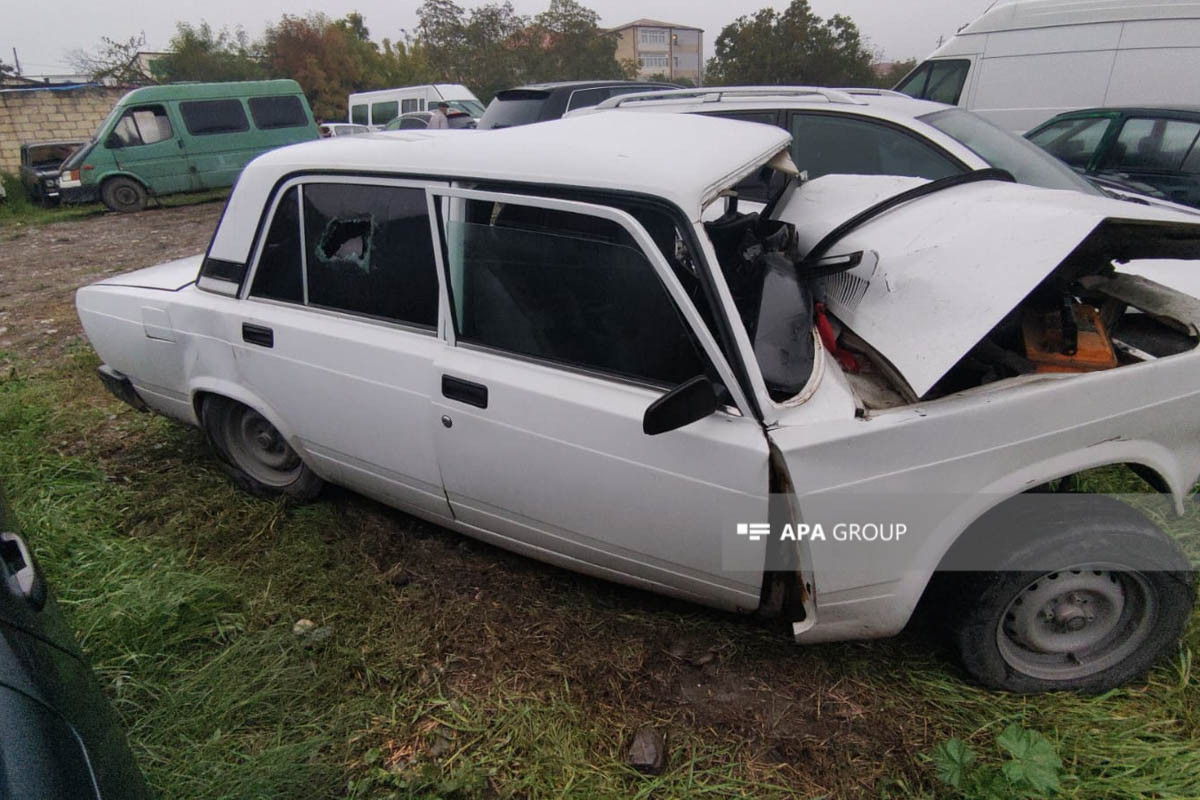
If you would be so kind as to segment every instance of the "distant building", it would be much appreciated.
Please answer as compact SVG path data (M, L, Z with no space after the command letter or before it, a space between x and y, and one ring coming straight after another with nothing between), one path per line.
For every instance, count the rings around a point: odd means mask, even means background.
M618 61L632 61L638 66L638 78L645 79L658 75L666 76L670 80L686 80L701 86L703 77L703 29L648 19L640 19L612 29L618 38L616 57Z

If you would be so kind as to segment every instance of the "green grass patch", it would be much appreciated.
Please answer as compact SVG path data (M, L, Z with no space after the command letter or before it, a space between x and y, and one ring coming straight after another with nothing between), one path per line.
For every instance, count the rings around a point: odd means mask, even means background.
M23 225L36 225L80 219L111 212L101 203L42 205L34 202L28 195L18 177L8 173L0 173L0 179L7 192L7 198L0 201L0 229L7 228L16 229ZM157 206L172 207L219 201L228 197L230 189L219 189L200 192L169 195L161 198L150 198L147 208L152 209ZM0 233L0 241L13 234L11 230Z
M769 627L584 579L495 551L336 489L302 509L258 500L233 490L194 431L101 398L92 352L79 346L50 371L29 374L16 356L13 373L0 376L0 482L99 675L126 724L137 759L162 798L415 798L948 796L930 755L939 743L957 736L983 769L1003 767L998 738L1010 724L1043 734L1062 760L1060 796L1075 798L1200 797L1200 683L1191 662L1200 638L1195 624L1178 652L1146 681L1098 697L1002 695L966 684L935 636L910 633L893 640L800 648ZM669 769L661 776L641 776L623 765L624 751L636 727L651 723L668 730ZM717 649L710 669L675 663L666 645L694 638ZM293 635L292 625L303 617L329 633L322 639ZM702 680L710 692L684 704L679 696Z

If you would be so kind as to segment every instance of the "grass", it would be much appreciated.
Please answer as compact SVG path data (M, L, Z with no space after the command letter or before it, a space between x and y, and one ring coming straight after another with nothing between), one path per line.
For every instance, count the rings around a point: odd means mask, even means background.
M93 376L95 356L77 344L50 370L33 372L14 354L12 373L0 376L0 482L128 730L138 761L162 798L351 798L936 796L932 768L923 754L952 734L990 754L994 737L1011 722L1046 733L1065 761L1064 796L1076 798L1200 797L1200 680L1191 666L1200 631L1194 624L1181 649L1144 682L1088 699L1069 695L1018 697L983 691L966 683L937 643L917 632L889 641L796 648L770 627L624 590L509 556L335 489L314 505L297 508L253 499L232 489L194 431L126 409L103 395ZM669 729L670 768L660 777L639 776L622 763L633 729L650 722ZM728 714L718 714L722 697L684 707L677 693L701 676L719 686L724 675L767 688L738 695ZM679 666L662 651L678 638L716 644L721 672ZM301 617L331 631L323 641L291 633Z
M36 225L80 219L109 212L101 202L81 204L46 206L34 202L27 194L18 177L8 173L0 173L0 180L7 193L6 199L0 201L0 228L10 227L16 228L22 225ZM156 205L174 207L222 200L228 196L229 189L216 189L202 192L170 195L149 201L148 207L152 208Z

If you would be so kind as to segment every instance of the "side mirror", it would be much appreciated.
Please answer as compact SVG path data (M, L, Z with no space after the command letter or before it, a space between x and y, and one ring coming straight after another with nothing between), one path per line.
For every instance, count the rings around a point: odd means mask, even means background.
M643 420L643 430L646 435L656 435L678 429L704 418L718 410L720 404L715 388L706 376L698 376L681 384L657 400L647 408Z

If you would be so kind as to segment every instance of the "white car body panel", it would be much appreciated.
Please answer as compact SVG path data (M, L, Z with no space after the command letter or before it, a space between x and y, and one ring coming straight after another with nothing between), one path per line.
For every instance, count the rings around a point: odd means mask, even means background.
M197 426L197 398L208 392L229 397L262 413L318 475L466 534L572 569L732 611L759 607L764 571L729 572L722 563L722 541L731 521L766 517L769 486L783 468L802 514L845 492L910 496L936 488L946 496L931 507L940 523L923 536L917 557L876 570L835 569L818 554L802 567L813 579L815 610L799 630L803 641L885 636L901 630L945 551L984 510L1034 486L1090 467L1123 463L1143 464L1163 478L1178 504L1200 475L1200 371L1195 350L1087 375L1024 375L933 400L868 412L835 359L822 348L805 389L787 401L772 402L741 324L721 345L645 229L627 212L603 205L604 192L631 192L677 208L689 222L715 285L715 313L734 321L738 312L699 219L711 199L787 146L787 133L768 126L670 114L601 114L468 136L368 136L280 149L252 162L231 197L207 257L253 267L263 210L294 175L347 173L346 181L423 186L429 206L453 214L454 199L499 196L458 184L490 179L525 186L530 195L506 195L505 202L597 215L626 227L733 398L727 406L690 425L653 437L641 433L642 415L666 391L456 342L441 248L435 248L440 284L438 325L427 330L248 296L250 282L220 293L195 282L199 257L105 279L77 292L79 316L96 351L154 410ZM1140 206L990 181L947 189L892 210L855 230L831 252L868 251L874 270L856 307L832 306L838 316L890 359L916 390L929 386L1103 221L1114 216L1173 224L1194 219ZM796 190L778 214L793 223L804 248L855 213L920 180L829 176ZM484 410L444 396L443 376L479 382L491 392ZM246 323L275 331L275 345L267 350L244 342ZM538 186L586 192L587 202L539 196ZM580 136L591 146L581 158Z

